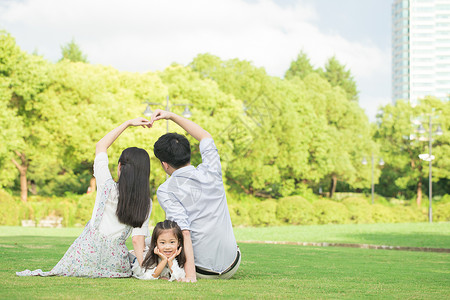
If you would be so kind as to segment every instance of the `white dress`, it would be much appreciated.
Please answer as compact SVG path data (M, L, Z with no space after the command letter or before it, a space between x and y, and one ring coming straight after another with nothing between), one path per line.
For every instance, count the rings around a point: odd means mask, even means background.
M153 275L156 269L157 265L150 268L146 270L142 267L139 264L136 259L132 264L132 270L133 274L132 276L138 279L145 280L155 280L164 277L169 279L169 281L173 281L181 279L185 277L185 273L184 268L180 268L178 264L176 257L173 261L172 272L170 270L168 266L166 265L159 276L155 278ZM158 257L158 264L160 260Z
M117 184L113 181L108 168L108 158L106 153L99 153L94 162L94 175L97 180L97 195L92 218L85 227L81 235L76 239L56 266L50 272L44 272L40 269L34 271L26 270L15 274L19 276L64 276L87 277L130 277L132 274L128 251L125 242L133 230L133 235L148 235L148 219L141 228L137 228L133 229L131 226L120 223L115 214L118 199Z

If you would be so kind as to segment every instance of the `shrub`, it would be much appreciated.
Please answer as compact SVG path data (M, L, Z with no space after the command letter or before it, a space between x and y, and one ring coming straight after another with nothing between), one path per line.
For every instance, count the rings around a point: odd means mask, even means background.
M439 203L450 203L450 194L446 194L440 198Z
M427 216L422 213L421 210L410 208L412 207L407 207L399 205L400 206L395 206L391 208L391 210L393 214L393 218L394 222L398 223L405 222L417 222L426 221L427 217Z
M84 226L91 218L93 211L95 203L96 195L96 193L91 193L87 194L84 194L78 198L78 202L77 202L75 218L77 224L73 224L76 225L80 225Z
M390 208L380 204L373 204L372 207L372 220L376 223L391 223L395 222L395 218L393 213L391 209Z
M343 200L342 202L347 208L349 212L349 218L351 223L359 223L357 224L366 223L373 223L372 216L372 210L371 206L365 198L355 197L351 197Z
M0 190L0 225L19 225L19 214L20 210L18 204L10 194L5 191L1 189Z
M281 198L278 203L276 210L276 216L279 221L290 224L300 224L304 225L309 224L315 224L314 206L301 196L291 196L289 197Z
M342 224L349 223L349 213L347 208L341 203L329 200L319 200L313 203L315 211L315 215L318 220L318 224Z
M264 226L275 225L278 223L276 219L276 211L277 203L274 199L265 200L257 203L253 207L250 215L251 225L258 226Z
M450 202L445 202L447 203L439 203L439 204L435 206L433 217L433 219L437 221L441 221L445 222L450 221Z
M151 213L150 220L151 225L155 225L159 222L161 222L165 220L165 213L164 211L157 200L155 199L152 204L152 209Z
M230 216L233 226L246 225L251 225L251 222L249 214L251 206L247 203L241 202L243 203L233 203L228 205Z

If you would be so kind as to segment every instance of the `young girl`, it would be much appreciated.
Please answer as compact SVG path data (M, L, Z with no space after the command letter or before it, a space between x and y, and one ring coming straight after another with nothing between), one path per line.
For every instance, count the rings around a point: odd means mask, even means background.
M158 279L165 279L171 281L178 280L178 281L185 277L184 264L186 260L184 251L182 247L183 243L183 237L181 229L175 221L165 220L166 221L157 223L153 231L149 250L141 267L138 262L134 261L132 264L133 276L139 279L149 280Z
M145 236L148 231L148 223L151 210L150 191L149 186L150 160L146 151L135 147L125 149L120 156L118 164L118 183L114 183L108 167L108 157L106 151L122 132L129 126L141 126L151 128L150 122L143 118L137 118L126 122L110 132L96 144L96 156L94 162L94 174L97 186L97 194L91 220L87 224L82 233L69 248L63 257L51 271L45 272L39 269L34 271L27 270L15 273L19 276L55 276L100 277L130 277L132 273L129 261L127 248L124 242L133 231L133 243L137 259L142 262Z

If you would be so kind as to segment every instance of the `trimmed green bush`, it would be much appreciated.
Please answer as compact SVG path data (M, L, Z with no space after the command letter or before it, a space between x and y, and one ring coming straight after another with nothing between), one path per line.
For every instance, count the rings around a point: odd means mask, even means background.
M152 204L152 209L150 218L150 222L152 226L154 226L159 222L161 222L165 220L165 213L164 211L157 200L155 199Z
M1 189L0 190L0 225L19 225L20 221L19 219L19 215L20 211L19 206L11 195L5 191Z
M435 206L433 215L433 219L436 221L446 222L450 221L450 202L445 202L447 203L440 203Z
M276 219L276 214L277 202L272 199L268 199L270 200L265 200L257 203L253 206L250 215L251 225L258 226L262 226L277 225L278 223Z
M415 222L422 222L427 220L427 215L424 215L421 210L410 208L412 207L402 206L395 206L391 208L391 210L394 218L394 222L398 223Z
M289 224L299 224L303 225L310 224L315 224L316 219L315 218L314 209L313 205L301 196L291 196L282 198L278 202L276 212L276 216L279 221Z
M350 221L349 211L344 204L329 200L319 200L313 203L315 211L315 215L318 221L318 224L342 224L349 223Z
M228 198L228 207L233 226L266 226L287 224L294 225L321 224L370 223L424 222L428 219L426 206L418 208L412 202L410 206L405 205L404 201L393 201L384 203L370 204L370 199L364 197L359 194L345 195L340 202L323 198L316 200L306 199L300 195L285 197L278 200L271 199L263 200L250 195L235 195L231 194ZM22 220L33 220L38 224L40 220L49 216L63 217L62 223L63 227L84 226L91 217L96 195L95 193L79 195L73 194L68 194L64 197L29 196L27 203L22 202L18 196L13 196L0 188L0 225L20 225ZM450 207L449 196L445 195L433 204L433 220L446 222L450 221ZM153 225L165 219L165 214L155 197L149 223Z
M439 201L440 204L446 203L450 203L450 194L445 194L444 197L443 195Z
M88 194L84 194L79 197L77 202L75 218L76 222L77 223L73 225L81 226L79 225L84 226L91 218L93 211L95 203L96 195L96 193L92 193Z
M347 208L349 212L349 218L351 223L365 224L369 223L373 223L372 216L372 210L371 206L365 198L355 197L351 197L343 200L342 202Z
M373 204L372 207L372 220L376 223L394 223L395 221L395 217L392 211L389 207L379 204Z
M248 203L242 202L244 203L236 203L228 204L228 208L229 210L230 216L233 226L244 226L251 225L250 215L251 207Z

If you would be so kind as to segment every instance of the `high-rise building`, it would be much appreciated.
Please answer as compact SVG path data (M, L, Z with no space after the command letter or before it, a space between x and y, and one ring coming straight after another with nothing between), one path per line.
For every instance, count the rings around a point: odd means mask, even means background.
M450 0L394 0L392 6L392 100L394 104L397 99L404 99L417 104L417 100L426 96L433 96L447 101L450 96Z

